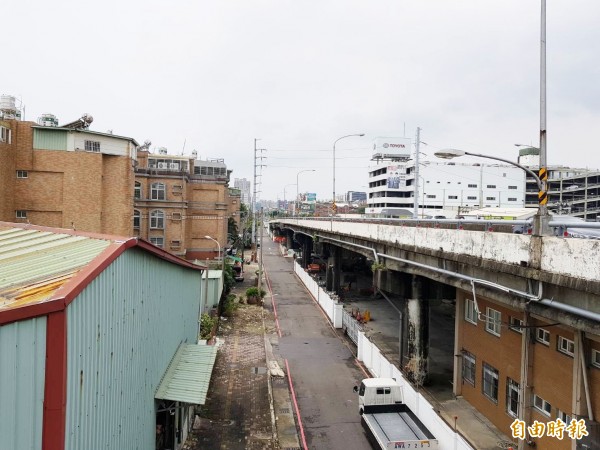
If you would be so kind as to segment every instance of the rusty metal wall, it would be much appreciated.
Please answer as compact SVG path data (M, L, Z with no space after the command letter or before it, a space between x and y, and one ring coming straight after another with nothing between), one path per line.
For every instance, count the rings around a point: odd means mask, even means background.
M107 448L115 449L154 448L155 430L155 391L181 341L196 342L201 290L201 277L199 272L172 264L137 249L130 249L125 252L98 276L67 308L68 354L66 449L73 450Z

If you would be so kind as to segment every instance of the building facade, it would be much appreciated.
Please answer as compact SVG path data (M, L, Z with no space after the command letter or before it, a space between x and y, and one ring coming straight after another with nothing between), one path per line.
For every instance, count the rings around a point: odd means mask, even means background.
M33 122L14 120L0 120L0 220L43 225L127 236L131 235L131 206L133 202L134 179L132 166L135 162L137 142L131 138L87 130L84 124L79 128L40 126Z
M548 166L548 208L557 214L566 214L586 220L597 221L600 217L600 171L593 169L574 168L562 166ZM539 149L534 147L528 147L519 150L519 163L529 168L535 172L539 169ZM525 206L538 206L538 186L533 177L528 176L526 182L526 191Z
M252 201L251 186L251 182L245 178L234 178L234 188L239 189L241 193L241 201L246 205L251 205Z
M521 168L505 165L490 165L478 163L441 163L426 161L419 169L418 204L421 211L434 213L436 209L450 209L458 212L485 207L523 207L525 200L525 173ZM366 214L380 214L393 208L408 210L414 209L416 179L414 161L380 161L377 165L369 168L369 185Z
M519 311L480 296L474 301L472 293L457 290L454 394L462 397L488 418L492 423L509 436L513 433L511 426L515 420L523 420L528 426L537 421L546 425L560 418L568 427L574 419L587 415L587 404L596 412L600 406L600 393L595 387L600 386L600 335L547 320ZM546 434L536 439L528 439L541 449L570 450L578 441L568 438L566 428L563 440ZM597 438L598 430L589 428L591 424L587 420L590 436Z
M135 234L172 253L187 259L210 259L219 257L219 247L208 236L218 241L222 252L228 241L227 235L228 221L230 217L239 220L239 203L237 191L230 191L228 185L230 173L222 159L208 160L199 160L194 156L168 155L165 149L153 154L142 149L138 154L138 164L135 170L135 198L133 212L133 228Z

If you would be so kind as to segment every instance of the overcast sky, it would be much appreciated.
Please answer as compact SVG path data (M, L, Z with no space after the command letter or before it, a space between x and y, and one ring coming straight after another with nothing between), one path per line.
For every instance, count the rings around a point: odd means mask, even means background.
M91 129L152 141L154 148L165 146L172 155L197 150L201 158L223 158L235 178L253 179L254 138L263 152L261 199L293 199L298 178L301 192L316 192L320 200L332 198L332 144L339 136L365 132L365 137L344 139L336 145L336 194L351 190L366 190L373 138L380 136L414 136L416 127L421 127L422 152L431 155L437 150L450 147L517 160L515 143L539 145L539 58L540 0L342 0L279 0L101 1L8 1L2 7L2 53L0 93L17 96L25 106L26 120L36 120L41 113L54 113L62 124L88 113L95 117ZM550 0L547 13L548 117L548 164L600 168L597 132L600 119L600 5L597 0Z

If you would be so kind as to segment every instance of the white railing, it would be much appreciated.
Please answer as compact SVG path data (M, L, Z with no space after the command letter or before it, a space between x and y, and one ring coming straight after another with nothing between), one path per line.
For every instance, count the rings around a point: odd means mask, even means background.
M438 441L440 450L473 450L473 448L436 413L433 406L418 392L411 385L402 374L399 369L387 360L381 353L375 344L374 344L365 336L364 332L359 332L358 354L357 359L362 362L375 377L389 377L394 378L401 384L405 403L417 416L426 427L431 431Z
M312 277L295 261L294 264L294 271L298 276L322 309L327 315L329 319L335 328L342 328L342 321L343 305L331 298L331 297L323 288L319 286L316 280Z

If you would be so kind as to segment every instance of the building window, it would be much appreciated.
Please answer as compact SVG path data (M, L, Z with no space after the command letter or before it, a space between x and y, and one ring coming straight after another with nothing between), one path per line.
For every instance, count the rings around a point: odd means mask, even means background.
M534 395L533 402L535 409L536 409L541 413L549 417L551 414L551 404L546 401L537 395Z
M151 186L151 199L154 200L165 200L166 198L166 193L165 184L163 183L153 183Z
M25 210L16 210L16 218L19 219L27 219L27 211Z
M596 367L596 368L600 368L600 351L593 349L592 350L592 365Z
M458 196L453 195L449 195L448 198L449 199L454 199L454 200L458 199Z
M154 245L158 247L163 248L164 244L164 238L162 237L150 237L150 242Z
M514 331L520 333L524 332L523 331L523 322L520 318L510 316L509 319L509 328Z
M134 229L139 229L140 227L141 218L140 211L136 210L134 210L133 219L133 225Z
M511 190L515 190L519 187L515 186L508 186L508 189Z
M486 197L486 200L491 201L493 201L497 199L494 197Z
M486 187L489 189L495 189L496 187L496 185L487 185Z
M486 363L483 363L483 394L491 400L497 404L498 398L498 371L494 368Z
M100 142L98 141L84 140L84 145L85 151L100 152Z
M28 178L28 172L24 170L17 170L16 173L17 178L20 179L24 179Z
M542 328L537 328L536 333L536 340L546 345L549 345L550 339L550 333L546 330Z
M485 328L488 332L497 336L500 336L501 330L501 312L488 307L486 309L486 326Z
M462 371L462 376L463 380L474 386L475 386L476 363L476 359L474 355L467 351L463 351L462 354L463 358Z
M558 344L557 342L558 347L558 351L572 357L574 356L574 341L559 335L558 338Z
M510 378L507 378L506 406L508 414L513 417L518 417L519 411L519 384Z
M477 197L475 196L468 196L467 199L470 200L477 200Z
M141 199L142 197L142 190L141 183L139 182L135 182L134 194L134 198L137 199Z
M178 212L173 212L171 218L173 220L181 220L182 218L182 214Z
M0 142L5 142L3 143L11 144L11 129L1 126L0 127Z
M150 217L150 228L153 229L164 229L164 212L160 210L156 210L151 212Z
M513 198L509 197L508 200L509 201L517 201L517 198Z
M557 409L557 418L561 420L566 424L570 424L572 417L566 413L562 411Z
M436 197L436 195L427 195L426 197L429 199L435 199Z
M477 184L468 184L468 188L477 188Z
M476 309L474 300L466 298L465 301L465 320L474 324L477 324L477 311Z

